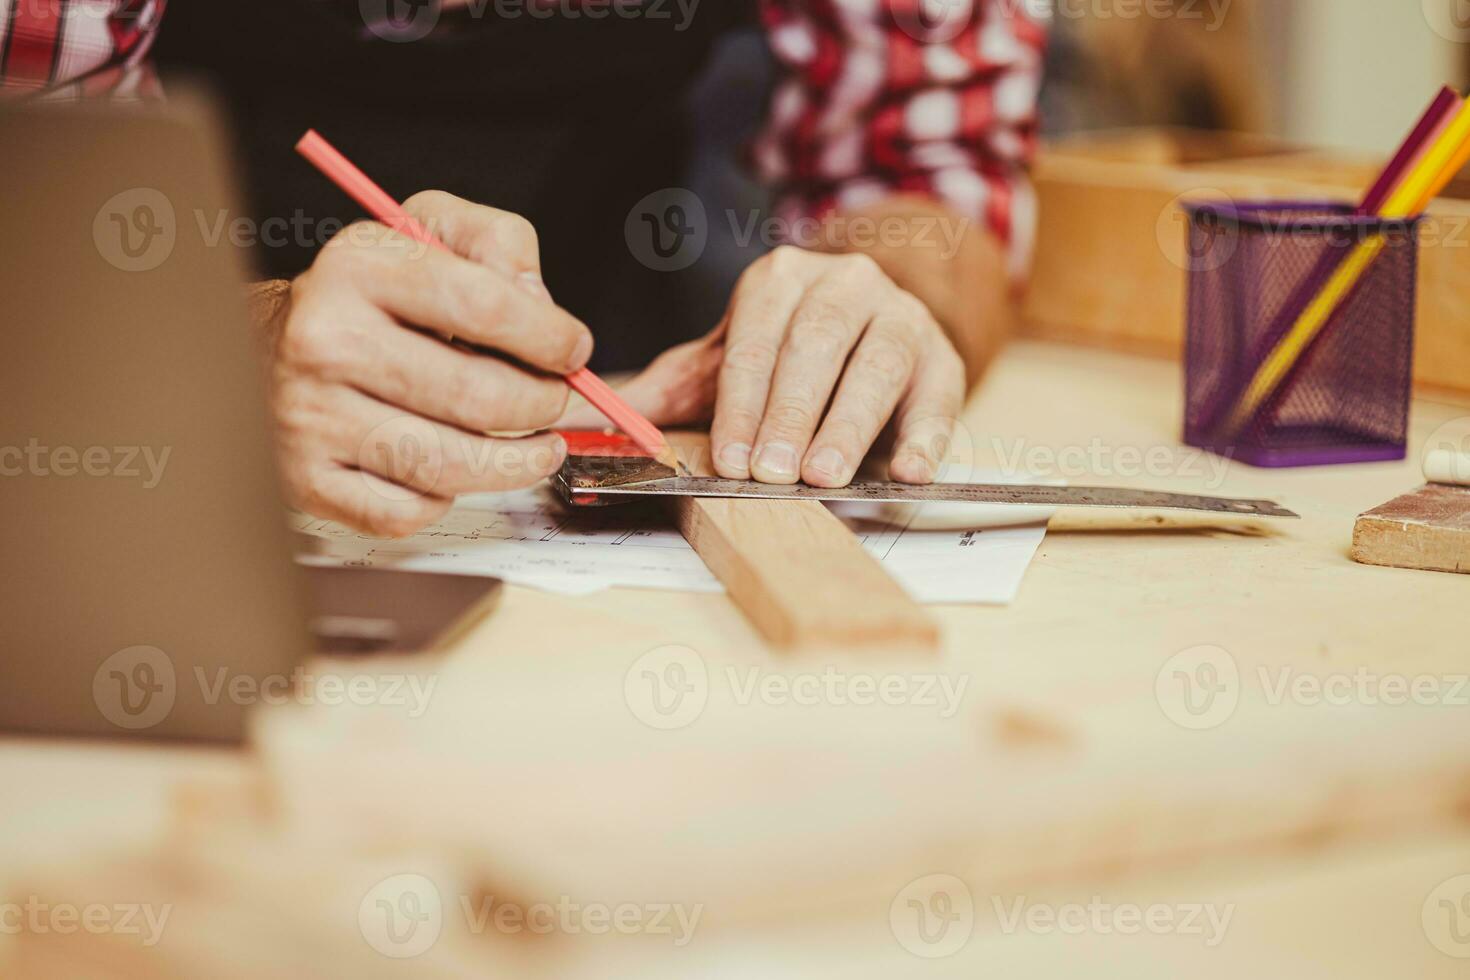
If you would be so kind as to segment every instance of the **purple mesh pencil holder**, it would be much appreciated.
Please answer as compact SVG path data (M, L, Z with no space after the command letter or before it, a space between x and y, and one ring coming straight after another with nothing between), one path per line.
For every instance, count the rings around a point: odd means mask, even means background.
M1328 202L1257 201L1189 203L1185 442L1257 466L1279 467L1392 460L1405 458L1411 380L1420 218L1388 219L1356 215L1350 206ZM1289 358L1280 358L1284 338L1303 336L1293 329L1325 285L1366 245L1381 240L1382 247L1324 324ZM1283 372L1262 370L1267 361L1291 365Z

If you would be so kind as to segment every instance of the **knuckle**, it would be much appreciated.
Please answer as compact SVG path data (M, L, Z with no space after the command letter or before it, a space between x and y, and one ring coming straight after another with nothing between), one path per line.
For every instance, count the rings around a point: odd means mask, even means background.
M320 412L311 404L297 385L281 386L273 400L273 412L277 425L285 435L298 436L312 432L319 428Z
M583 366L578 356L589 333L587 328L569 319L568 322L556 329L555 357L560 364L569 369Z
M533 223L523 216L512 212L501 212L492 226L498 247L516 254L528 254L535 257L539 252L539 235Z
M337 234L323 253L323 257L346 265L351 268L358 268L377 257L377 251L371 247L380 242L391 233L387 227L374 221L362 220L348 225Z
M854 331L848 315L840 306L829 302L816 301L809 304L799 316L798 322L793 326L789 341L791 348L796 352L818 356L831 356L845 348Z
M303 306L298 305L292 312L282 332L279 342L278 351L282 360L293 365L310 365L314 360L321 342L319 335L320 331L314 326L314 319Z
M767 257L767 267L773 271L784 274L790 274L794 273L808 262L811 256L807 251L796 246L788 244L783 244L772 250Z
M766 410L766 420L784 430L805 430L815 424L815 411L810 401L800 396L779 396L772 399Z
M293 309L283 330L278 349L283 360L318 374L325 374L345 360L343 353L347 345L339 342L340 329L336 321L313 303L305 303Z
M757 278L742 279L737 290L738 298L747 302L756 302L768 307L772 316L780 316L779 297L795 294L799 295L805 284L805 278L797 272L785 267L779 268L774 267L766 270Z
M721 370L739 374L763 376L769 375L774 368L779 353L774 345L765 340L749 339L740 339L731 342L726 349Z
M364 282L385 274L396 256L389 250L381 247L391 232L383 226L370 222L359 222L345 228L322 249L312 267L324 282L335 284Z
M738 407L728 407L721 410L716 424L721 436L716 440L722 443L730 441L747 441L758 430L762 416L757 412Z
M809 276L809 265L813 260L813 254L795 246L781 245L750 265L737 281L734 297L739 300L753 301L770 291L784 293L800 286Z
M871 427L876 429L879 424L886 420L882 417L887 413L892 402L892 398L885 397L882 391L876 387L866 386L848 394L849 402L842 419L855 425L861 420L866 420Z
M445 191L436 189L427 189L418 192L407 198L404 203L405 209L414 212L424 212L438 210L456 203L459 199Z
M859 369L863 375L873 378L886 388L895 388L905 383L912 373L915 362L915 353L911 344L905 338L888 333L877 333L861 346L854 358L854 368Z
M341 231L328 242L318 254L307 274L316 285L323 279L330 281L355 272L356 264L361 261L361 248L355 246L354 240L349 233L353 225Z
M456 229L460 217L470 205L467 201L443 190L429 189L410 196L404 203L404 210L419 220L428 230L430 234L444 241L452 242L457 238Z
M888 284L889 280L875 260L862 253L840 253L822 256L828 264L823 277L830 282L846 290L860 290L870 294L876 289Z
M864 277L887 278L878 262L866 253L857 252L843 253L836 258L840 268L853 277Z

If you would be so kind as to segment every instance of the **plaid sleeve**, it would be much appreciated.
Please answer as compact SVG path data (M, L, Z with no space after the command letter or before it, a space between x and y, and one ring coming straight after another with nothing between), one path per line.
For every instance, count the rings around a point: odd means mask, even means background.
M777 190L779 213L790 219L821 215L834 209L860 207L891 193L919 193L934 197L961 214L983 221L1009 247L1013 272L1020 277L1029 264L1035 228L1035 201L1027 174L1037 140L1037 105L1051 3L1034 0L762 0L762 19L781 72L765 126L753 148L757 173Z
M168 0L0 0L0 97L35 97L60 100L91 98L126 100L152 97L157 88L144 62Z

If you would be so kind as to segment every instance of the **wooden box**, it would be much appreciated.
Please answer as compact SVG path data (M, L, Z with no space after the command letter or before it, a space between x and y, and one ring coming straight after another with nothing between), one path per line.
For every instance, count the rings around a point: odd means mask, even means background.
M1193 197L1357 200L1374 179L1383 161L1294 148L1263 137L1171 129L1153 129L1101 133L1048 143L1039 156L1035 176L1040 209L1036 261L1025 304L1026 329L1034 335L1087 342L1173 356L1182 349L1185 314L1185 218L1178 203ZM1420 387L1470 391L1470 182L1461 177L1436 204L1422 230L1415 378Z

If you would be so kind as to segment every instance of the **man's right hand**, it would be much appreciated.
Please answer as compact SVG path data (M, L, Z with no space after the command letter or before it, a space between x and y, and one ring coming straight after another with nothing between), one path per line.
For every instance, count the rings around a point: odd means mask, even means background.
M455 254L418 244L380 224L366 222L347 228L324 249L311 268L292 283L289 300L277 315L270 378L271 404L286 491L294 506L374 535L407 536L445 514L457 494L525 488L559 469L567 450L560 437L550 433L520 437L482 433L520 433L552 426L565 407L569 391L561 376L585 365L592 350L592 335L581 322L554 304L542 283L537 235L526 219L437 192L422 192L404 206ZM445 334L501 353L508 359L467 352L444 342Z

